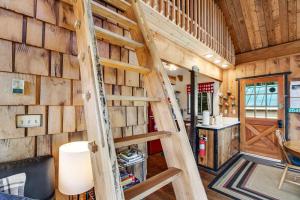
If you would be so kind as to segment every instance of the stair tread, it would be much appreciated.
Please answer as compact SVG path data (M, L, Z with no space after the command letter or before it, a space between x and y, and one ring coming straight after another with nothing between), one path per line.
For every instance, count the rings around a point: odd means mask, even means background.
M141 143L154 140L159 139L170 136L172 134L171 132L163 131L160 131L156 132L151 132L144 134L137 135L114 139L115 147L118 148Z
M113 6L118 8L123 11L125 11L132 6L131 5L129 2L128 2L124 0L104 0L105 2Z
M142 74L146 74L150 72L151 72L151 70L147 68L122 62L121 61L117 61L110 59L104 58L100 58L99 60L100 64L104 65L104 66L116 68L122 69L130 71L134 71Z
M94 1L93 0L91 4L92 6L92 12L103 17L104 17L117 23L125 28L127 28L132 29L137 28L137 23L134 21L104 6Z
M162 100L160 98L152 97L136 96L132 96L116 95L106 95L108 101L109 100L116 100L123 101L121 100L128 101L137 101L154 102L158 102Z
M125 37L110 31L97 26L95 26L95 30L96 36L98 39L103 39L108 41L112 44L122 46L127 46L132 48L135 49L144 47L144 44L137 42L129 38L127 38Z
M132 187L124 192L125 198L127 200L134 200L141 199L147 196L173 181L182 171L181 170L176 168L171 167L165 171L150 178L144 182L143 182Z

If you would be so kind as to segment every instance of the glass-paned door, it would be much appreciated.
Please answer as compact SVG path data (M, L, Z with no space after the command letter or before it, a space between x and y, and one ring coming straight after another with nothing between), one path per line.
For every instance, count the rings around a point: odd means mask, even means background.
M278 117L278 109L280 105L279 106L278 99L278 82L274 81L275 82L262 82L252 83L246 84L245 89L245 101L246 117L258 118L277 119Z
M280 156L276 138L274 133L278 126L278 120L284 120L284 99L283 90L284 92L283 76L275 76L271 77L267 77L261 78L240 80L240 110L241 132L241 150L246 152L274 158L280 158Z

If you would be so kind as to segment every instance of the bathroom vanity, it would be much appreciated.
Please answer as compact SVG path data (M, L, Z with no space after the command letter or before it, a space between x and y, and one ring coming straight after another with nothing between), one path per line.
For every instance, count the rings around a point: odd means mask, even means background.
M205 154L201 156L198 153L198 164L212 171L217 173L223 166L239 154L239 121L235 118L224 118L223 123L216 125L207 125L197 124L197 134L199 138L204 137L205 141Z

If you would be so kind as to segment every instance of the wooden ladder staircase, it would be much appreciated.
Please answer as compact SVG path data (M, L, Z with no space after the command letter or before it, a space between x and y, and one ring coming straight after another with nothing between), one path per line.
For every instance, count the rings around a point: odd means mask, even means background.
M97 199L109 200L126 199L142 199L164 186L172 182L177 199L207 199L193 155L189 142L180 110L172 87L157 51L150 31L141 8L141 0L134 0L130 3L124 0L103 0L124 12L122 13L115 12L96 2L89 0L74 0L74 8L76 19L75 25L77 38L78 54L80 65L81 77L88 136L90 143L96 195ZM151 141L160 138L163 148L165 157L169 168L165 171L123 192L120 182L120 178L115 148ZM158 132L147 133L113 140L108 114L107 100L147 101L151 104ZM148 97L137 97L127 96L105 95L103 77L103 66L139 72L144 75L144 83ZM112 44L134 49L137 54L139 66L103 58L98 55L96 39L108 41ZM94 26L93 19L93 14L99 15L114 22L130 31L132 40L99 27Z

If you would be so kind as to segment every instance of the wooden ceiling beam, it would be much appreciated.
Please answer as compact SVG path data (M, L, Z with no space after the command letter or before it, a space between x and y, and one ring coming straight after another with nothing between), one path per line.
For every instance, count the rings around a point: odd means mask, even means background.
M276 57L284 56L293 54L298 53L300 52L300 40L295 41L274 46L251 51L249 52L238 54L236 56L236 65L249 62L265 59Z
M162 59L166 61L177 65L187 69L190 70L192 69L192 66L199 66L200 73L209 77L217 80L222 81L223 74L222 69L215 65L203 59L198 55L187 49L171 41L167 38L159 34L155 34L154 38L158 53Z

